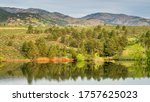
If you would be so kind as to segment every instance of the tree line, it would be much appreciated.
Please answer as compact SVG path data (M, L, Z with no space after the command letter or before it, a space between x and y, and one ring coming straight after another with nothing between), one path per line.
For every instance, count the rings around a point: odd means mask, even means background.
M120 55L124 49L127 45L127 31L125 26L116 26L116 28L112 30L108 30L104 28L106 27L101 27L99 24L98 26L92 27L85 27L81 28L77 27L66 27L52 26L47 29L40 31L47 35L47 37L38 39L35 41L24 42L22 47L22 51L25 56L29 58L34 58L38 56L45 56L49 57L54 56L67 56L75 58L78 54L82 54L84 56L90 56L92 57L96 55L102 57L108 57L118 55ZM27 32L27 34L35 34L36 31L35 30L32 26L29 26ZM53 44L49 44L47 43L52 41L54 41L60 44L57 45ZM59 46L62 44L64 46Z

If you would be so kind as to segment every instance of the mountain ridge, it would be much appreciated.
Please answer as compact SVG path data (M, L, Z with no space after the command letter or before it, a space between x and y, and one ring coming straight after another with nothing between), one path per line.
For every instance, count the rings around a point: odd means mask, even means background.
M89 19L87 20L91 19L95 19L104 21L105 23L117 25L129 25L133 26L138 25L150 25L150 19L142 18L143 17L134 16L123 14L119 14L105 13L96 13L92 14L82 17L84 19Z
M90 14L80 18L76 18L57 12L50 12L42 9L34 8L27 8L27 9L11 7L0 7L0 23L12 24L19 25L31 25L29 24L36 25L73 25L99 25L103 24L120 25L137 26L149 26L150 24L150 19L148 19L141 17L128 15L124 14L120 14L106 13L101 12Z

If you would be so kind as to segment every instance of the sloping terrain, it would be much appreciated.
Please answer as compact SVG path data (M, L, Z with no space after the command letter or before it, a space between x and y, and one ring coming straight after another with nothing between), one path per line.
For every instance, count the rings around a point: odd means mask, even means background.
M150 25L150 19L147 19L135 16L131 16L123 14L119 14L103 13L99 13L91 14L81 18L75 18L56 12L49 12L45 10L32 8L27 9L17 8L4 7L0 7L0 23L4 23L10 25L33 25L38 26L55 25L92 25L107 24L118 25L122 25L137 26Z
M148 19L143 18L135 16L131 16L123 14L118 14L104 13L96 13L94 14L88 15L82 18L83 19L89 20L94 19L99 21L103 21L104 23L116 25L124 25L135 26L150 25L150 20Z

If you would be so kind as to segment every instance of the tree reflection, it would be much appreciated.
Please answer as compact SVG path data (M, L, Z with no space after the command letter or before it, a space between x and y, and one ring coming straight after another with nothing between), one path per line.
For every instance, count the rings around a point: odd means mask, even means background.
M121 61L123 62L119 62L111 63L112 62L99 63L95 64L91 62L87 62L71 63L65 63L67 64L59 63L49 63L45 64L31 63L20 64L6 63L1 64L0 71L0 78L11 78L9 77L15 78L24 77L27 79L28 83L28 84L32 84L33 81L44 79L51 81L53 80L56 81L60 82L61 81L70 80L75 81L81 78L81 80L92 80L99 81L107 79L117 80L129 78L135 79L136 78L145 78L145 77L149 78L150 76L150 64L146 62L129 62Z
M75 81L76 80L80 77L82 79L86 78L87 79L89 80L92 79L99 81L99 80L107 78L110 78L114 80L122 78L125 79L127 76L128 78L128 71L126 67L122 65L118 64L110 63L111 62L107 62L103 64L105 65L101 65L97 66L95 64L87 63L86 64L80 63L61 64L51 64L53 63L46 64L42 64L28 63L23 65L21 69L23 74L27 79L29 84L32 84L32 80L35 80L44 78L50 80L62 81L65 80L70 80L70 79Z
M116 79L120 79L120 78L124 79L128 77L128 69L124 66L120 64L113 64L115 63L106 62L103 67L104 67L104 78L110 78L114 80Z

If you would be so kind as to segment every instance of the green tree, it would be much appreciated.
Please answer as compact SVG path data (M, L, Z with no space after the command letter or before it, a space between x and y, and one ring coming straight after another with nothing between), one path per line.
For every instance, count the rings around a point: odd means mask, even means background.
M22 46L22 52L23 52L26 57L27 55L27 53L30 48L28 42L25 41Z
M115 39L116 35L116 33L113 29L109 34L110 39L111 38L114 37Z
M147 57L147 62L150 66L150 48L149 48L146 53Z
M55 46L50 46L47 54L48 57L56 57L57 51L56 53L57 50Z
M33 27L34 26L30 25L28 27L27 33L29 34L33 33Z
M39 56L39 52L38 49L35 44L31 41L27 42L24 42L22 46L22 51L25 56L29 58L35 58Z
M122 30L125 31L126 30L126 26L122 26Z
M75 59L76 59L77 53L72 47L70 50L69 48L69 53L70 53L72 58Z
M120 29L120 26L118 25L117 24L116 29Z
M146 49L150 48L150 31L147 31L146 33L142 35L141 40L144 45Z
M116 41L113 39L107 39L104 43L104 52L103 50L104 56L112 56L116 54L117 52L117 48Z
M85 49L88 54L93 54L94 46L95 48L93 40L88 40L87 42L86 40L85 46L84 44Z
M70 41L70 45L69 46L73 47L78 48L79 42L77 40L73 39Z
M44 38L40 38L36 40L36 43L35 43L39 51L40 56L43 56L41 57L47 56L48 46L47 48L46 42Z
M101 31L98 35L98 39L102 39L104 36L104 35Z

